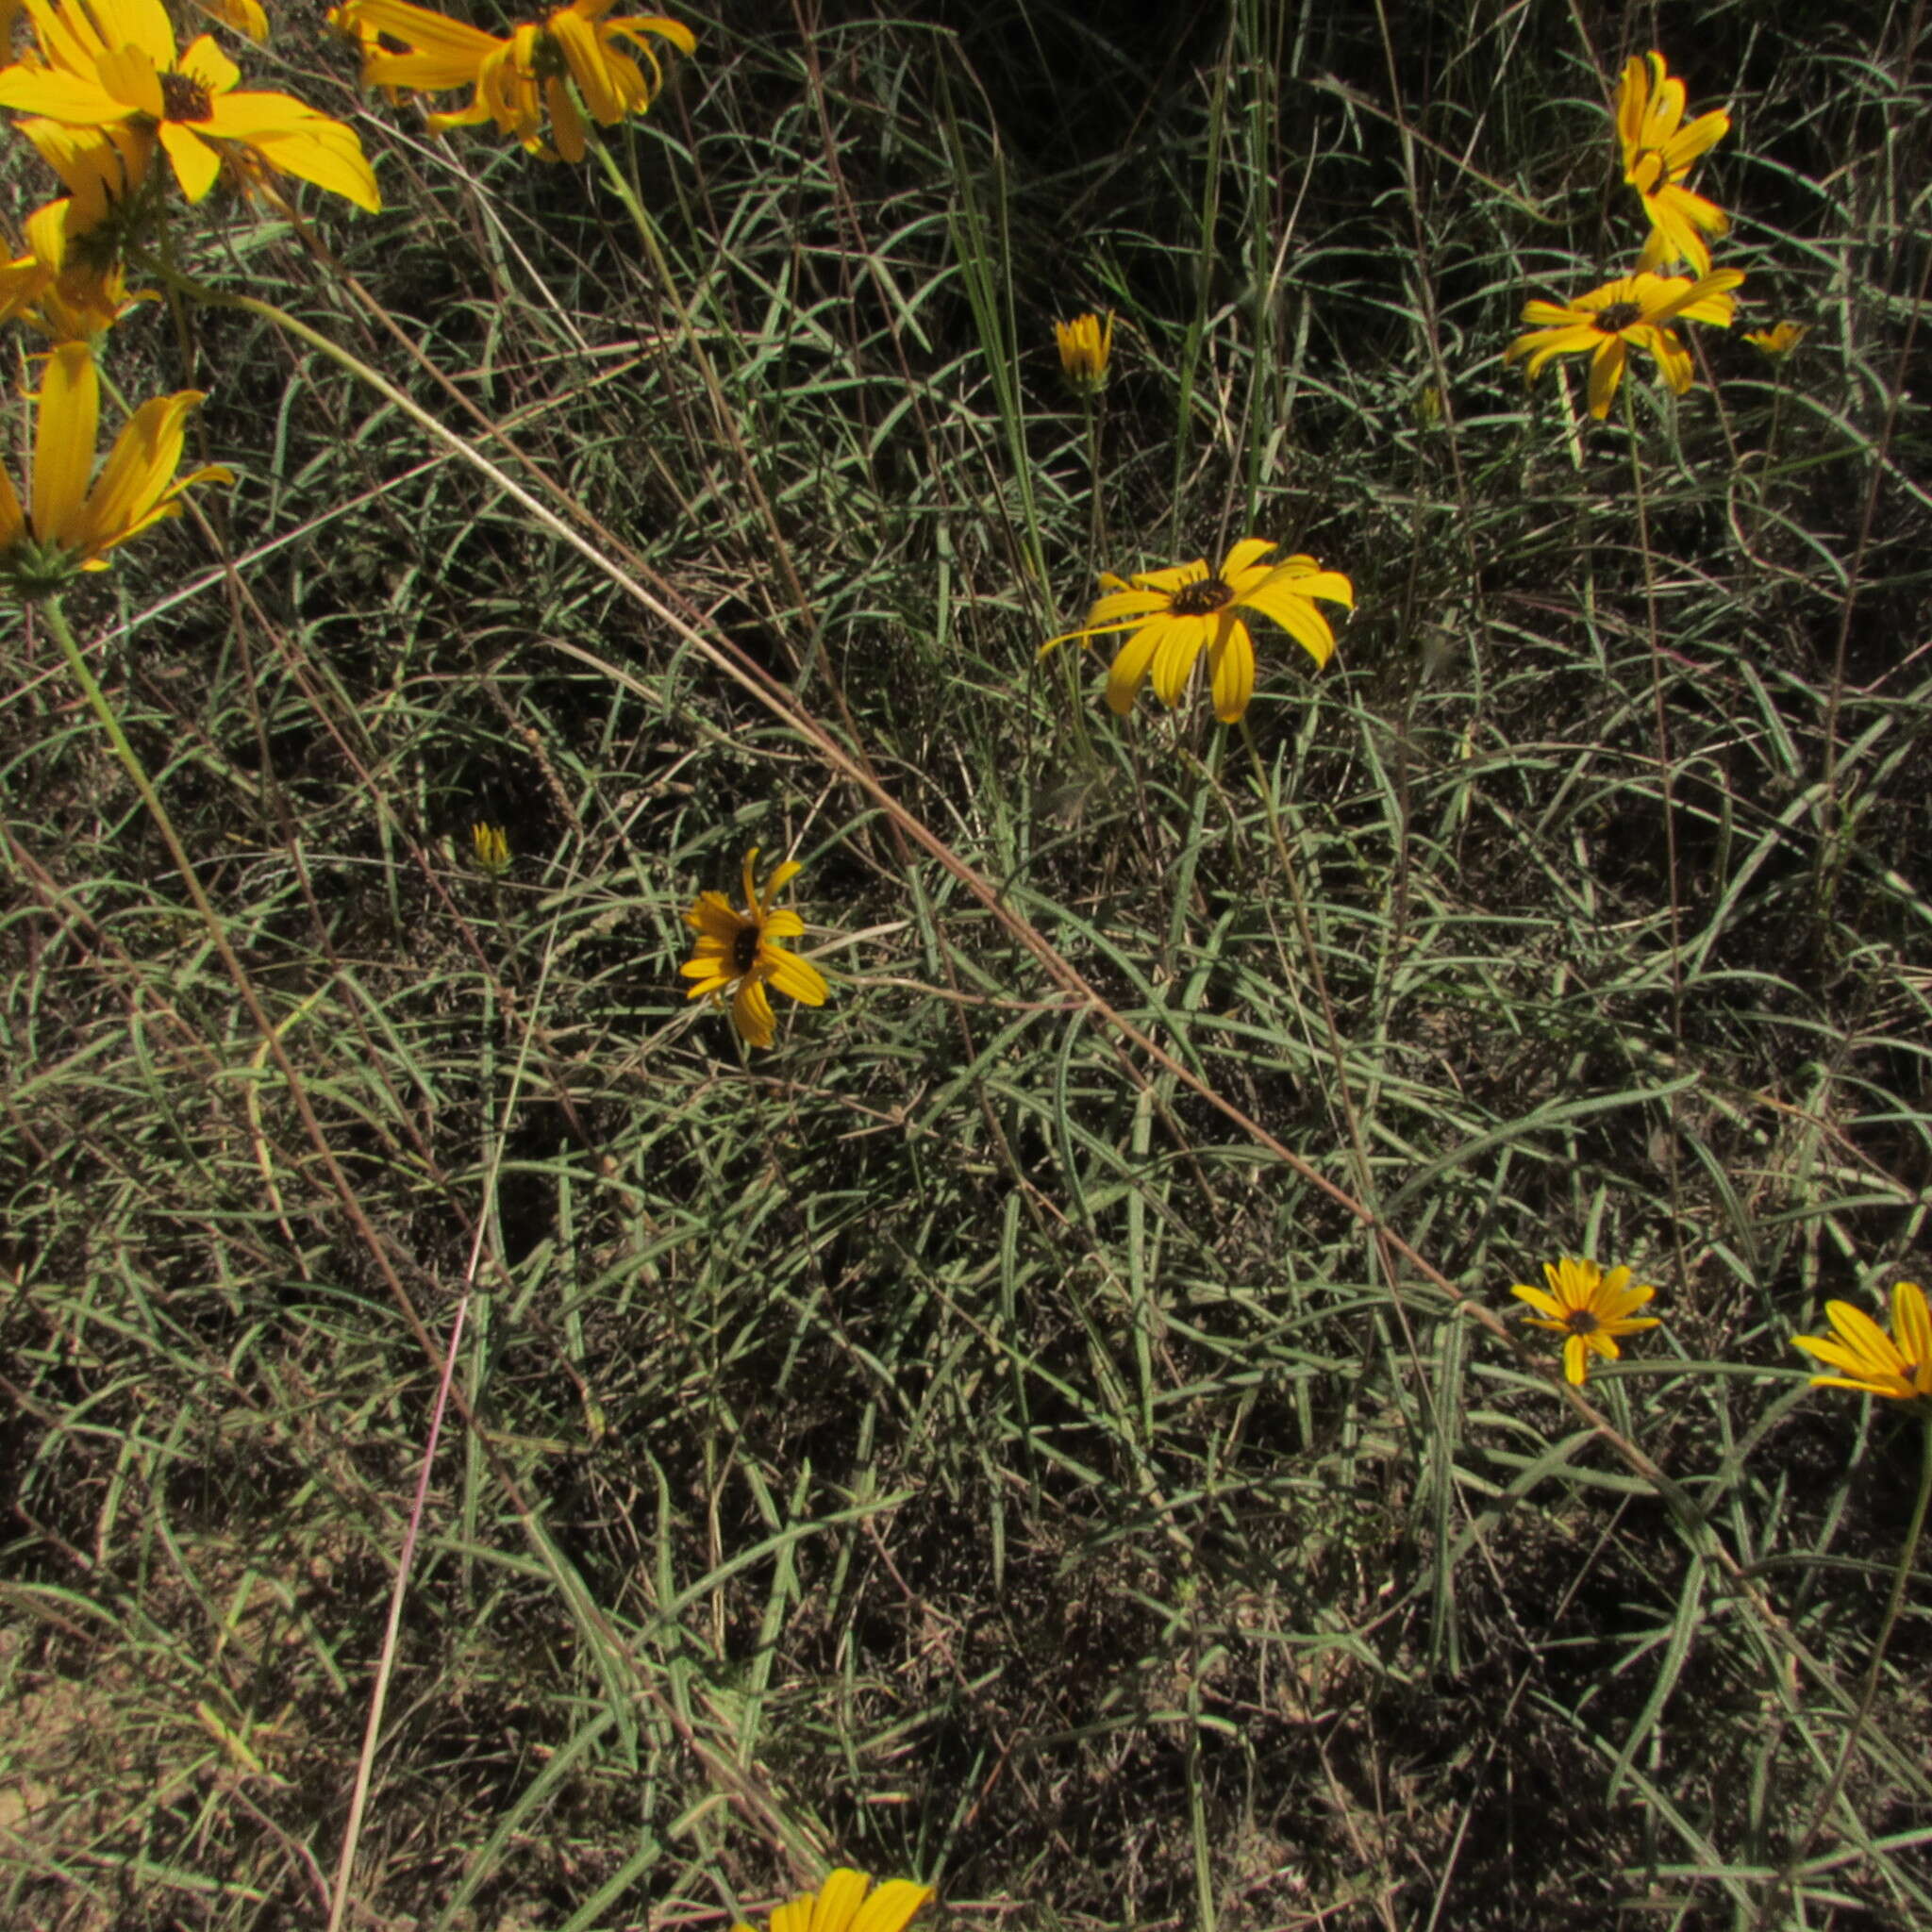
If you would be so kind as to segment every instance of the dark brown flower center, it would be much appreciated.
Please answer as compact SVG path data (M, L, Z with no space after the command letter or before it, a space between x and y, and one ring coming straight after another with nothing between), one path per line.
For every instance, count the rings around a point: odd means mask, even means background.
M1217 577L1211 577L1185 586L1174 593L1170 605L1171 614L1182 616L1205 617L1224 608L1234 598L1232 588Z
M159 75L164 106L164 119L173 123L208 121L211 112L211 98L206 84L190 75L174 71Z
M740 974L747 974L756 962L761 935L761 928L754 924L739 927L732 941L731 956L734 972Z
M1641 320L1643 312L1641 304L1625 301L1608 305L1594 317L1594 326L1606 335L1618 334Z
M1567 1318L1567 1325L1572 1333L1581 1337L1596 1332L1600 1324L1597 1315L1590 1308L1572 1309Z

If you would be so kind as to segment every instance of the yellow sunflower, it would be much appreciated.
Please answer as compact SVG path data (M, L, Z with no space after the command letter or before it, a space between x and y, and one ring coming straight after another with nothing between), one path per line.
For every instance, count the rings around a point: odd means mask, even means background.
M1932 1322L1924 1290L1916 1283L1903 1280L1894 1285L1891 1295L1894 1336L1889 1337L1871 1318L1850 1303L1829 1300L1825 1311L1837 1337L1792 1337L1793 1344L1831 1367L1843 1371L1840 1374L1812 1376L1810 1386L1840 1388L1898 1401L1932 1403Z
M520 23L506 39L403 0L344 0L329 19L363 45L365 84L431 92L472 88L469 107L428 116L435 130L491 122L531 152L549 158L552 151L543 135L546 110L555 152L570 162L582 161L587 148L584 111L607 126L647 108L663 85L663 68L649 37L657 37L691 56L697 45L691 31L676 20L656 15L608 17L617 0L573 0L539 20ZM385 40L401 43L401 52L383 45Z
M0 106L106 135L118 128L153 131L191 203L207 196L226 160L244 154L270 170L307 179L373 212L382 205L375 177L354 131L283 92L236 91L241 73L209 35L201 35L178 58L172 25L160 0L24 0L38 39L41 58L0 70Z
M1510 1291L1541 1313L1527 1318L1533 1325L1564 1335L1564 1372L1569 1383L1581 1385L1585 1380L1589 1354L1614 1360L1621 1355L1614 1338L1658 1324L1658 1318L1634 1316L1632 1312L1651 1300L1656 1291L1649 1285L1631 1287L1631 1270L1621 1266L1605 1274L1593 1260L1567 1258L1542 1264L1548 1291L1519 1283Z
M785 861L773 872L760 894L754 877L758 848L752 848L743 860L744 912L735 909L723 892L704 891L684 917L697 935L692 958L680 967L681 974L697 982L687 992L690 999L730 993L732 1018L741 1036L753 1047L770 1047L775 1036L775 1019L765 987L766 983L804 1005L823 1006L829 991L818 970L774 941L803 936L806 927L796 910L773 908L774 898L802 869L796 861Z
M1506 362L1527 356L1532 381L1554 356L1588 352L1592 358L1589 379L1590 413L1600 420L1606 417L1622 377L1629 347L1641 348L1654 357L1670 390L1679 394L1690 389L1693 375L1691 358L1670 323L1694 320L1728 326L1735 308L1730 291L1742 284L1741 272L1724 269L1695 281L1641 273L1610 282L1565 306L1534 299L1525 305L1522 318L1540 326L1517 338L1505 354Z
M1255 685L1255 653L1243 610L1266 617L1291 635L1322 667L1335 651L1334 632L1313 600L1319 598L1354 608L1351 580L1339 573L1323 570L1312 558L1299 554L1272 564L1261 561L1276 545L1251 537L1237 542L1215 572L1202 560L1124 578L1102 573L1103 592L1080 628L1042 644L1042 653L1068 641L1123 630L1132 632L1117 653L1108 677L1108 702L1118 715L1130 711L1140 684L1151 675L1155 691L1165 705L1177 704L1201 651L1208 650L1214 708L1221 722L1234 724L1244 715Z
M817 1893L807 1892L774 1909L768 1932L902 1932L934 1895L931 1889L902 1878L886 1881L874 1888L868 1874L846 1867L833 1871ZM757 1932L757 1928L741 1921L732 1932Z
M1695 162L1729 131L1730 120L1723 110L1708 112L1682 127L1687 94L1681 80L1667 77L1663 55L1655 50L1625 64L1617 104L1617 124L1626 183L1638 191L1652 229L1638 265L1641 273L1669 268L1687 260L1701 277L1709 275L1712 261L1704 235L1724 235L1729 219L1720 207L1682 186L1682 181Z
M1110 309L1104 317L1089 312L1065 323L1056 321L1054 326L1059 358L1066 381L1078 392L1093 393L1105 385L1110 356L1114 316Z
M79 572L107 569L106 553L164 518L179 515L181 494L196 482L234 480L230 470L215 464L177 478L187 414L204 397L189 390L143 403L122 429L91 489L98 425L99 379L87 346L68 342L47 356L39 401L28 508L25 509L8 475L0 468L0 580L23 603L58 591Z

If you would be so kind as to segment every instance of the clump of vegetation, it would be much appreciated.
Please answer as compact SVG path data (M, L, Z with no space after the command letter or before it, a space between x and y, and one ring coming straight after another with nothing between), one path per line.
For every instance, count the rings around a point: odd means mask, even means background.
M937 21L843 8L783 22L345 1L325 19L242 0L22 0L0 88L17 225L0 287L14 378L0 512L7 654L0 1379L7 1404L0 1888L8 1923L58 1928L286 1925L903 1932L920 1911L1060 1927L1900 1926L1932 1924L1924 1514L1932 1492L1928 1013L1925 315L1928 90L1914 16L1855 3L1821 25L1714 6L1659 13L1654 48L1619 8L1233 8L1188 22L1058 6Z

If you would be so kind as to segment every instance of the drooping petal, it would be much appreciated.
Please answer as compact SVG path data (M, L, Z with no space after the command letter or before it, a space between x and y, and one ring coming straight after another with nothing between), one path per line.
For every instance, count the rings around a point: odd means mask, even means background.
M1217 717L1223 724L1237 724L1244 714L1252 696L1256 676L1255 655L1250 632L1230 611L1224 614L1222 632L1211 648L1210 670L1212 695Z
M42 541L52 540L76 551L84 547L78 534L94 458L98 418L99 378L90 351L81 344L58 346L45 362L39 397L31 495L31 521L35 536Z
M1625 358L1624 343L1620 336L1611 335L1604 337L1592 358L1589 378L1589 406L1591 414L1600 421L1607 417L1623 375Z
M1132 709L1134 698L1167 631L1178 621L1158 615L1136 632L1121 646L1110 668L1106 699L1116 714L1124 715Z
M624 114L625 105L614 85L606 53L597 30L572 8L564 8L551 17L550 27L591 113L601 125L613 125Z
M1249 607L1269 617L1307 650L1320 669L1325 665L1337 646L1334 633L1326 619L1306 594L1285 583L1262 586L1246 600Z
M1640 325L1626 332L1626 340L1633 345L1647 349L1657 360L1667 386L1675 393L1682 394L1690 388L1694 375L1692 361L1680 337L1669 328Z
M762 984L755 975L746 974L732 1001L732 1013L735 1025L747 1043L761 1048L769 1047L775 1038L775 1017Z
M565 161L575 164L582 161L587 152L587 126L575 98L561 76L550 76L543 81L545 104L548 109L551 134L557 152Z
M289 97L235 92L222 97L206 125L211 134L243 142L273 168L341 195L369 212L378 212L382 204L375 175L353 130L325 117L312 115L299 124L287 125L258 104ZM243 133L232 131L254 124L258 131Z
M204 481L233 481L232 472L220 465L207 466L183 478L175 476L184 449L186 417L203 399L203 391L186 391L143 403L119 434L86 505L87 550L96 556L124 542L161 519L180 514L180 496L191 485Z
M1170 617L1163 625L1152 664L1152 685L1158 698L1170 707L1177 704L1198 656L1210 636L1210 620L1193 616Z

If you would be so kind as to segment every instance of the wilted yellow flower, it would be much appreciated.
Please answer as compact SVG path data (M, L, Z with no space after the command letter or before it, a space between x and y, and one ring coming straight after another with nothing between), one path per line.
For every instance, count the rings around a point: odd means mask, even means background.
M697 981L688 991L688 999L730 993L732 1017L738 1031L750 1046L770 1047L775 1036L775 1019L764 983L812 1008L823 1005L829 990L816 968L774 941L803 936L806 927L796 910L773 908L773 899L802 869L796 861L785 861L773 872L760 895L754 877L758 848L752 848L743 860L744 912L737 911L723 893L705 891L684 917L697 935L693 957L680 967L681 974Z
M172 25L160 0L24 0L38 38L42 58L0 70L0 105L80 129L153 128L189 201L200 202L212 188L225 160L244 153L267 169L307 179L374 212L381 204L375 177L354 131L283 92L235 91L242 75L210 35L201 35L178 58Z
M25 221L27 252L12 261L0 263L0 322L19 318L58 341L88 341L110 328L135 299L128 297L118 262L99 271L69 253L67 220L70 203L63 199L36 209Z
M1056 321L1054 326L1062 370L1068 383L1078 391L1091 394L1105 386L1110 356L1114 316L1110 309L1104 317L1090 312L1065 323Z
M1542 1264L1548 1291L1526 1285L1513 1285L1511 1292L1541 1313L1528 1318L1530 1324L1565 1335L1563 1356L1566 1379L1574 1385L1585 1382L1589 1354L1614 1360L1621 1355L1614 1338L1658 1324L1658 1318L1634 1317L1633 1311L1651 1300L1656 1291L1649 1285L1631 1287L1631 1270L1621 1265L1605 1274L1593 1260L1567 1258Z
M98 424L99 380L90 350L81 343L59 344L46 358L38 406L31 484L26 510L4 468L0 468L0 579L21 602L57 592L80 572L106 569L106 553L164 518L179 515L181 493L196 482L234 480L225 466L208 466L177 479L187 412L204 397L192 390L144 403L123 427L91 489Z
M1731 122L1724 111L1706 112L1688 126L1680 126L1687 99L1682 80L1667 78L1664 56L1654 50L1625 64L1617 103L1617 123L1626 182L1640 193L1652 231L1638 263L1639 272L1653 272L1688 260L1700 277L1710 274L1710 253L1703 236L1726 233L1729 219L1722 208L1681 185L1693 164L1728 131Z
M498 876L508 871L510 863L510 851L506 831L500 824L479 819L471 825L474 858L480 869L492 876Z
M1836 1337L1793 1336L1792 1344L1844 1374L1811 1377L1811 1386L1840 1388L1898 1401L1932 1402L1932 1322L1924 1290L1914 1282L1900 1280L1891 1292L1894 1337L1888 1337L1870 1317L1848 1302L1827 1301L1826 1313Z
M1735 308L1731 291L1744 281L1740 271L1724 269L1696 281L1641 273L1612 281L1565 306L1532 299L1524 307L1524 320L1541 326L1518 338L1505 353L1506 361L1528 356L1531 380L1555 355L1589 352L1592 358L1589 382L1590 408L1594 418L1605 419L1619 385L1629 347L1641 348L1654 357L1668 386L1678 394L1688 390L1694 376L1690 356L1670 323L1683 319L1729 325Z
M1042 653L1069 641L1130 630L1110 669L1107 702L1120 715L1131 709L1140 684L1151 675L1156 693L1169 706L1177 704L1198 657L1207 649L1215 711L1222 723L1236 723L1243 716L1254 689L1256 671L1252 635L1241 613L1247 610L1268 618L1293 637L1322 667L1336 648L1333 631L1313 598L1353 607L1353 584L1340 573L1323 570L1312 557L1298 555L1274 564L1259 561L1277 546L1253 537L1237 542L1215 573L1202 560L1124 578L1102 573L1103 594L1093 605L1082 627L1043 643Z
M663 85L662 66L648 36L664 40L687 55L695 53L695 37L680 22L655 14L607 18L617 0L573 0L538 21L523 21L506 39L404 0L343 0L329 19L363 45L365 84L432 92L466 88L474 90L469 108L428 115L436 131L490 121L533 154L552 158L543 133L546 111L556 153L575 163L586 154L585 108L603 126L645 110ZM383 41L401 42L404 51L391 51Z
M902 1878L887 1881L871 1890L870 1875L846 1867L833 1871L817 1893L804 1893L773 1910L769 1932L902 1932L934 1895L931 1889ZM756 1928L741 1921L732 1932L756 1932Z
M1769 330L1744 331L1741 337L1774 361L1779 361L1788 357L1809 331L1809 325L1783 320Z

